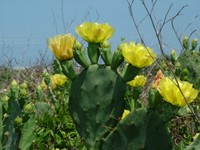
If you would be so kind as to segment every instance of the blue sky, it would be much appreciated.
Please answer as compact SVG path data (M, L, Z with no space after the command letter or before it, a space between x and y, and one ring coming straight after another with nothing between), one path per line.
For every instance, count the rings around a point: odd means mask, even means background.
M4 0L0 0L0 58L1 56L0 64L7 62L7 57L15 58L18 64L29 64L35 62L42 54L45 59L53 57L47 47L47 38L58 34L62 34L69 32L75 35L75 27L85 21L93 21L103 23L107 22L115 28L115 33L113 37L110 41L112 44L114 50L119 43L121 38L125 37L127 41L139 41L139 37L134 26L129 13L127 1L125 0L69 0ZM157 21L163 20L166 13L171 3L173 3L173 6L169 14L169 17L174 15L185 5L189 5L182 12L175 22L176 27L179 34L183 33L190 34L193 30L198 29L193 36L198 38L200 34L200 22L199 17L195 18L200 12L198 0L158 0L157 4L155 7L155 17ZM153 48L159 54L159 50L157 46L157 42L150 23L148 19L147 19L140 25L140 30L145 41L148 46ZM170 24L167 24L164 29L163 36L165 43L165 51L169 52L171 48L177 49L177 51L180 51L180 47L176 38L175 37ZM135 17L138 22L144 17L146 13L139 0L135 0L133 7L134 11L133 12ZM185 29L189 23L192 23L186 31ZM148 5L150 7L150 0L146 0ZM81 38L79 38L80 42Z

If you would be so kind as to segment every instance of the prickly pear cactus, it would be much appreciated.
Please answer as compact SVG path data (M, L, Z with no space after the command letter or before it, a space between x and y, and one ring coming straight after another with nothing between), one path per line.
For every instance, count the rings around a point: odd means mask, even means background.
M121 149L132 150L138 150L142 149L149 150L168 150L172 149L172 143L168 142L169 140L170 142L170 137L167 130L165 126L160 118L159 114L153 111L149 110L145 108L141 108L128 114L124 119L120 121L113 131L111 133L106 139L104 139L103 149L108 150L112 149L116 149L123 150Z
M50 39L50 47L57 59L59 59L63 74L72 80L72 84L70 92L69 103L69 110L78 132L83 139L88 150L102 150L113 149L118 150L125 149L129 150L140 149L144 149L151 150L152 146L154 150L166 149L171 150L171 141L167 130L158 115L154 111L150 111L146 109L139 110L128 115L126 119L121 119L125 106L124 98L126 89L126 82L133 80L140 70L143 67L151 65L154 61L153 57L155 56L151 49L140 44L136 45L133 41L130 44L124 43L113 53L109 44L107 41L111 36L114 30L107 24L89 23L84 23L76 28L77 33L88 43L87 49L83 48L77 40L72 44L68 41L69 36L72 42L74 37L67 35L63 35L62 39L58 39L55 35L54 39ZM71 51L73 48L73 58L81 67L78 66L78 71L75 71L72 58ZM64 53L62 47L68 47ZM53 49L60 46L60 49ZM69 45L63 45L67 43ZM68 46L73 45L73 47Z
M18 84L14 79L11 84L7 94L5 94L3 98L0 98L0 115L1 119L0 124L0 149L11 150L16 150L20 148L21 150L25 150L29 149L32 143L34 134L34 128L36 124L36 121L32 108L25 107L31 104L24 104L28 101L27 90L28 92L27 86L25 82L19 85Z
M115 70L112 70L110 66L106 66L100 65L95 64L90 66L86 69L82 71L80 75L73 81L70 93L70 97L69 106L70 112L73 117L78 131L83 138L86 139L85 143L89 146L97 149L100 147L102 139L106 136L113 127L117 124L124 110L124 101L125 83Z

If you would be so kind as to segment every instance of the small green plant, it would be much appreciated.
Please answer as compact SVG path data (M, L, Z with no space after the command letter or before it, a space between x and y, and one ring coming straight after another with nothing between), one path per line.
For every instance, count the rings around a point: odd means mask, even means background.
M55 74L51 77L49 74L45 74L44 81L41 86L36 84L35 87L35 91L32 91L33 87L29 82L23 82L22 84L18 84L14 79L10 86L5 92L1 94L0 101L0 114L1 120L0 124L1 128L0 133L0 149L12 150L19 149L25 150L32 149L54 149L58 148L75 149L79 149L82 147L83 143L76 131L68 110L68 91L70 84L65 76L59 74Z
M0 149L8 149L6 150L13 149L18 149L19 147L23 149L26 149L31 145L34 133L35 122L35 118L33 114L33 111L32 104L27 101L28 98L27 89L28 88L26 83L23 83L19 85L15 80L13 80L7 95L5 95L2 97L0 102L1 106L1 133L0 131L1 135L1 140Z

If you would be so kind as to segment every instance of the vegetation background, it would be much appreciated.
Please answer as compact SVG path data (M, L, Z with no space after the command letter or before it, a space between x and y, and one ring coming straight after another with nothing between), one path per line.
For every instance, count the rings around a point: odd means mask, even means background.
M63 0L55 3L57 8L53 7L54 2L41 2L41 8L36 4L32 2L25 2L24 4L20 1L16 10L17 13L20 8L29 5L28 9L32 4L35 6L34 13L36 8L40 9L41 13L44 12L44 5L48 3L49 7L48 13L51 18L50 21L45 20L43 15L44 22L51 24L51 27L47 27L47 25L41 24L41 20L34 19L35 17L26 16L30 19L25 20L21 17L12 18L17 22L7 20L9 17L8 11L16 6L10 2L0 1L0 5L1 11L0 16L3 22L0 26L0 59L0 98L3 99L6 93L10 91L10 84L15 79L20 86L25 82L28 86L26 95L17 95L21 98L26 100L23 105L23 109L29 104L37 109L44 109L45 113L39 118L31 149L81 149L84 145L82 140L77 133L68 112L67 100L63 102L63 98L68 96L68 90L70 86L70 82L66 83L64 88L58 88L56 92L46 91L43 94L44 101L49 105L43 103L37 104L38 96L38 85L40 85L46 71L50 74L59 73L58 67L47 47L46 41L47 37L53 36L56 34L70 32L75 35L74 30L75 26L83 21L107 22L116 28L116 33L111 41L111 43L115 49L122 40L130 41L131 40L143 43L153 48L160 56L156 64L152 67L145 70L147 75L149 75L149 84L156 72L160 69L166 74L171 71L170 67L171 63L170 54L171 49L175 49L178 55L184 50L182 39L187 35L190 42L195 38L199 39L200 31L200 24L198 16L199 12L197 1L174 2L172 1L163 2L155 1L133 1L121 1L117 2L113 0L108 2L92 2L88 0L85 2L75 0L68 3ZM181 149L193 141L193 137L199 130L195 125L194 116L198 116L198 114L189 114L181 116L177 116L170 122L169 127L173 135L174 149ZM23 38L15 35L13 30L17 30L19 35L21 30L28 30L16 22L28 25L35 23L42 28L38 31L42 33L35 41L37 29L33 29L22 32ZM141 94L142 98L148 95L148 87L144 87L145 91ZM31 110L30 112L24 111L23 114L31 117L31 113L36 113ZM18 128L22 131L22 125L19 121ZM187 58L185 62L190 61L193 57L192 55L191 58ZM24 47L18 46L22 42ZM197 67L193 64L194 71ZM70 18L68 14L74 14ZM5 30L8 24L9 30ZM129 92L126 96L132 96ZM82 8L79 6L87 6L87 7ZM39 19L40 14L36 13ZM9 7L3 7L9 4ZM27 28L32 28L35 26L31 26ZM26 11L30 13L30 15L31 10ZM21 12L22 17L24 12ZM112 14L113 16L107 15ZM10 8L6 11L4 10Z

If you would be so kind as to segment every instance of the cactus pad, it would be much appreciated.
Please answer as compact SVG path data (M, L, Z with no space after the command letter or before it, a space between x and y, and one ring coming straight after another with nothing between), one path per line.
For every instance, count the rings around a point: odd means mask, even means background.
M91 149L97 149L100 147L102 139L115 127L122 115L124 108L125 103L124 102L124 97L126 86L125 82L121 78L116 71L112 70L110 66L100 65L90 65L90 67L82 71L72 83L72 88L71 86L69 105L70 113L76 125L78 131L85 141L86 146Z

